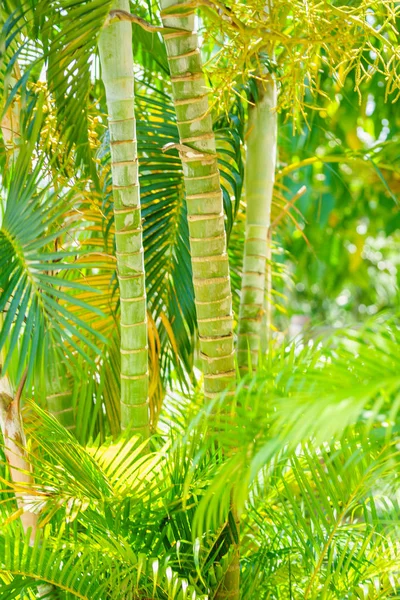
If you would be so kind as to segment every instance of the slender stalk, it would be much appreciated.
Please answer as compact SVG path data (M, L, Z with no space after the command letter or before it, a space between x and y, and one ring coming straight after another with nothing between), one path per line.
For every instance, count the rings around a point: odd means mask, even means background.
M181 30L173 33L164 33L171 75L172 87L180 139L179 150L183 168L188 214L191 255L200 346L204 375L204 388L206 397L211 398L217 395L235 380L233 337L232 301L224 221L223 204L215 142L209 110L208 93L202 68L197 35L194 31L194 8L186 9L179 14L179 5L185 4L184 0L161 0L163 23L165 27Z
M229 525L228 536L231 553L230 561L227 566L225 573L218 586L213 597L216 600L239 600L240 596L240 541L237 543ZM231 503L231 518L235 524L237 537L239 536L240 522L236 507L232 501Z
M105 86L108 112L111 149L117 266L120 291L121 313L121 428L132 427L140 434L146 437L149 432L148 369L148 352L145 281L140 202L135 114L134 109L134 84L132 40L132 25L124 20L112 23L102 31L99 42L99 47L103 81ZM129 0L117 0L112 9L129 12Z
M271 79L259 84L257 103L249 109L246 168L246 194L247 206L243 274L239 318L238 341L238 362L241 373L247 372L250 363L252 368L257 365L261 342L261 335L266 289L266 261L269 255L267 243L270 224L272 196L275 177L277 142L276 84L272 76Z
M266 277L266 292L264 298L264 308L263 325L261 333L261 350L262 354L266 353L270 339L270 335L272 330L272 229L273 225L271 224L268 231L267 240Z
M230 282L222 196L215 141L209 108L208 93L202 67L197 35L194 31L194 8L185 9L179 14L179 5L185 5L185 0L161 0L163 23L166 28L175 28L182 31L164 33L172 83L172 87L180 140L179 151L182 162L188 213L190 245L201 356L203 364L205 397L213 398L235 381L233 334L232 299ZM238 544L231 544L234 548L229 567L214 596L216 600L226 599L239 600L240 565ZM232 503L232 517L237 512ZM234 517L238 531L239 527L238 519Z
M14 395L8 377L0 377L0 427L3 438L3 449L9 469L18 509L20 513L19 517L25 534L29 535L29 545L34 546L38 533L38 516L33 510L31 493L34 482L31 468L26 451L26 441L20 409L20 400L26 377L25 373ZM37 598L53 598L53 586L48 584L40 584L37 589Z

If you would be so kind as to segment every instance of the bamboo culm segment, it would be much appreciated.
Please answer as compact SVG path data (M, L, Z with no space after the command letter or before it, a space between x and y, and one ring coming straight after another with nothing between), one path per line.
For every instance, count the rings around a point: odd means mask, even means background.
M268 241L271 213L272 196L275 176L277 141L276 85L275 80L259 83L259 96L255 105L249 108L249 117L246 164L246 198L247 204L244 258L238 333L238 362L241 373L246 373L250 364L253 368L257 366L260 351L263 317L265 310L266 278L266 261L269 255Z
M120 293L121 315L121 428L131 427L141 435L147 437L149 432L148 369L148 352L144 258L142 240L142 231L134 102L134 69L132 46L132 31L130 22L119 21L111 24L102 31L99 42L99 47L103 81L105 86L108 112L111 152L117 265ZM117 0L112 8L129 11L129 0Z
M233 334L232 301L224 221L223 204L215 141L208 101L208 93L202 68L197 36L194 32L194 13L179 14L179 6L186 1L161 0L162 13L164 26L185 30L181 32L164 34L172 81L172 87L181 145L189 150L180 152L183 168L188 215L191 255L200 346L203 365L205 396L211 398L224 390L235 381ZM238 600L240 572L239 561L239 548L235 547L230 565L216 592L215 598L219 600L227 599Z
M179 5L185 3L175 0L161 0L163 26L185 30L174 33L164 34L171 75L173 95L181 144L184 149L180 151L183 168L188 214L192 266L201 355L203 364L205 396L211 398L226 389L235 379L233 335L232 301L223 210L223 202L212 121L209 111L208 92L203 73L197 35L194 31L194 14L185 10L179 14Z

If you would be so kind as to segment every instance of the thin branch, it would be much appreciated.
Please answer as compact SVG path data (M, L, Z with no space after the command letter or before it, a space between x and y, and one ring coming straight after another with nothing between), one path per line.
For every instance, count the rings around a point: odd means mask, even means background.
M236 17L231 9L221 2L217 0L189 0L180 4L179 5L179 10L187 8L188 9L194 9L201 6L209 8L225 20L229 20L230 24L242 31L246 29L246 25L243 23ZM172 13L176 14L177 7L174 5L162 11L162 16L167 16ZM182 16L186 15L183 11Z
M115 9L116 10L111 10L104 24L104 28L108 26L112 23L118 21L128 21L136 24L142 27L143 29L152 33L174 33L183 31L187 31L182 29L176 28L172 28L152 25L142 18L123 10Z
M288 212L288 209L291 208L300 197L303 196L306 191L306 186L302 186L299 190L287 204L285 205L280 213L271 224L270 229L273 230L276 226Z

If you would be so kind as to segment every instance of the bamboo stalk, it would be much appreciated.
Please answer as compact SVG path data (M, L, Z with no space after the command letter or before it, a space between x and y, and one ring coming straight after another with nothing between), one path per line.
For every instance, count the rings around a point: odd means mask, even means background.
M121 316L121 428L130 427L146 438L149 433L148 364L147 322L144 261L142 235L135 115L134 108L134 71L131 24L126 21L117 21L104 28L100 36L99 47L103 81L105 86L109 121L112 169L117 266L120 292ZM129 0L117 0L112 9L129 12Z
M246 195L247 205L243 273L239 318L238 341L238 362L240 371L243 375L248 371L249 365L253 368L257 366L262 338L262 326L265 309L266 279L266 262L270 254L268 246L268 235L270 226L272 197L275 175L277 144L276 82L272 78L259 84L259 96L255 105L249 108L246 167Z
M223 203L215 142L209 110L208 93L202 67L197 35L194 31L194 7L179 14L179 5L185 5L183 0L161 0L163 23L165 27L180 30L174 33L164 34L171 75L172 87L180 139L178 148L182 162L187 203L192 266L200 346L203 367L205 396L212 399L235 381L232 302L224 220ZM177 14L171 14L174 5L177 9Z
M222 197L215 141L209 107L208 92L203 71L197 35L194 31L194 7L179 13L179 5L185 5L185 0L161 0L163 24L167 28L174 28L182 31L164 34L171 76L173 93L180 141L178 148L183 168L188 215L192 267L200 346L204 376L204 390L206 398L212 398L218 395L236 380L234 360L232 302ZM239 600L240 565L238 544L233 544L234 548L231 562L214 596L216 600ZM232 505L232 515L236 515L235 505Z

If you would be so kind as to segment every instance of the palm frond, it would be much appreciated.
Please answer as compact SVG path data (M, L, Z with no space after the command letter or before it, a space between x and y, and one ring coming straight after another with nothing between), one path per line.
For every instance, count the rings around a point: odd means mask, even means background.
M193 424L196 429L203 424L210 440L216 438L225 450L228 459L222 464L215 481L210 485L201 502L194 526L196 535L221 523L229 513L231 491L235 495L238 506L243 507L248 495L248 491L256 481L261 470L280 452L293 453L302 441L310 439L316 444L340 437L345 430L359 421L365 425L367 432L382 419L389 428L396 426L400 403L400 384L397 348L399 337L397 321L372 324L363 332L349 333L330 345L316 349L311 346L297 352L294 344L264 362L264 367L254 376L241 381L236 392L236 398L228 407L224 397L198 415Z
M75 191L59 195L48 185L39 184L43 176L42 164L40 159L31 170L32 153L40 127L40 111L26 133L30 139L21 150L4 200L5 208L0 231L1 259L1 295L0 308L5 316L0 337L0 349L6 345L7 352L3 367L5 373L16 352L19 357L14 375L16 382L20 380L25 369L30 382L35 368L39 380L43 380L51 353L56 352L73 361L76 352L93 362L85 348L89 348L95 355L99 352L94 340L106 341L103 335L74 313L73 307L77 307L94 315L103 316L102 310L79 298L79 292L95 293L93 288L68 275L72 272L80 273L81 269L97 267L97 261L92 259L83 260L76 249L60 250L57 245L70 234L71 226L63 218L67 210L74 204Z
M51 583L61 594L81 592L84 598L101 597L112 589L113 597L122 598L128 588L135 594L157 598L203 598L207 585L201 574L209 569L218 550L213 537L200 545L192 544L191 517L199 494L213 471L214 458L211 454L198 463L198 474L191 490L191 508L184 507L182 494L184 475L189 468L194 446L185 444L171 448L169 443L153 454L144 454L145 444L125 434L116 440L84 448L54 419L32 404L29 409L33 414L27 429L32 451L30 455L35 473L35 485L31 493L31 503L40 514L40 532L32 554L36 557L35 548L40 547L39 554L50 571L43 571L43 564L32 559L29 570L15 558L15 563L7 557L18 551L21 538L17 522L13 517L13 499L9 498L0 510L8 510L7 526L0 536L0 556L5 556L4 573L14 578L0 590L27 589L39 583ZM97 567L102 574L99 596L89 596L97 578ZM76 567L66 583L63 564L73 562ZM183 579L190 573L191 586ZM8 554L13 539L16 544ZM73 561L77 553L82 560ZM104 562L100 556L102 551L105 557Z
M63 599L78 598L82 600L101 600L112 592L114 598L121 600L126 597L127 589L138 597L149 597L167 600L206 599L204 595L196 594L194 588L175 574L167 563L163 564L158 559L136 554L122 538L118 539L113 537L99 539L95 536L87 537L81 534L78 541L67 543L61 538L53 538L48 535L38 535L33 545L29 547L28 540L16 527L10 536L9 532L0 537L0 554L6 558L1 570L2 575L12 579L10 583L0 583L1 596L10 600L21 598L21 594L30 594L45 584L51 584Z
M362 426L347 433L340 441L318 447L309 443L301 448L291 459L279 461L267 479L264 498L254 497L247 517L246 530L249 535L243 587L244 597L251 598L251 589L269 590L273 595L279 589L288 595L290 586L293 593L309 599L318 597L333 598L343 596L348 589L355 593L373 593L376 589L384 590L388 597L396 593L400 564L392 550L396 546L400 524L396 496L399 454L395 442L364 438L366 429Z

